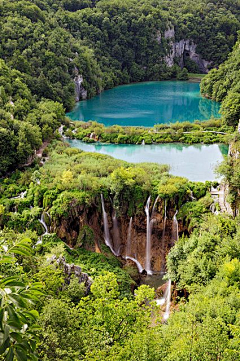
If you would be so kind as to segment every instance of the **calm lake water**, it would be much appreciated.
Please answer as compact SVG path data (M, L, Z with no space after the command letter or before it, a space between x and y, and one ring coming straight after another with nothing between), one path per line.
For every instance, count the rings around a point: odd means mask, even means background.
M215 144L211 145L187 145L178 143L174 143L150 145L128 145L118 144L120 145L98 143L90 144L82 142L78 140L68 140L69 144L73 147L81 149L90 152L96 152L112 156L115 158L124 160L132 163L151 162L162 164L169 164L171 168L169 173L179 176L185 177L193 181L212 181L217 179L217 178L213 171L217 164L223 160L223 155L227 155L228 150L228 146Z
M199 120L206 120L212 117L220 117L219 112L220 104L211 100L201 97L199 83L183 81L162 81L160 82L148 82L119 86L103 92L99 95L89 100L79 102L73 111L67 114L72 120L95 120L109 126L116 124L124 126L146 126L151 127L155 124L162 123L190 121Z

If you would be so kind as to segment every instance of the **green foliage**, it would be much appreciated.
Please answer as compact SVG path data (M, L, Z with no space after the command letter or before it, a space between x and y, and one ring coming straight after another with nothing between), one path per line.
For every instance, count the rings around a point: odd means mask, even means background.
M116 126L106 127L102 124L93 121L85 122L71 122L71 129L75 129L75 133L71 132L71 138L75 138L87 142L94 142L99 141L108 143L127 144L141 144L144 139L145 144L161 143L178 142L190 144L200 143L211 144L216 142L219 143L228 143L229 139L228 133L230 134L234 131L234 127L223 124L220 119L212 119L202 122L198 121L192 122L194 123L187 122L168 124L156 124L153 128L139 127L126 127ZM68 135L68 130L64 133ZM91 133L94 137L90 138Z
M232 219L222 215L216 216L211 215L206 217L205 221L201 223L200 228L195 229L189 238L185 237L181 238L171 250L168 256L167 264L168 266L168 274L171 279L178 282L178 287L182 288L186 287L189 289L195 285L202 285L206 284L215 277L220 265L224 262L226 258L231 259L240 256L239 239L239 225Z
M201 86L201 91L204 96L209 97L218 101L222 101L221 110L220 110L227 124L235 126L238 124L240 116L240 90L239 85L240 79L239 62L240 54L239 41L237 41L236 45L226 61L220 65L219 69L215 69L211 70L207 76L202 79Z
M22 279L20 279L16 276L5 277L1 276L0 279L0 356L9 361L16 359L20 361L29 360L36 360L35 350L38 339L35 332L38 330L36 323L38 316L38 312L34 310L32 305L37 301L40 295L42 295L41 284L37 283L29 285ZM15 256L30 256L32 252L31 246L31 241L28 239L22 239L13 243L9 248L9 244L3 239L0 243L0 261L1 267L7 264L13 264L17 261Z

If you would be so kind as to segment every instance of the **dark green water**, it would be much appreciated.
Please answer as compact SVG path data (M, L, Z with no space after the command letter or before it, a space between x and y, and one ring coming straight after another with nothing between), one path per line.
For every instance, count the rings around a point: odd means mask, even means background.
M216 180L216 176L214 173L214 169L218 163L223 160L223 155L227 155L228 150L228 146L215 144L209 145L203 145L199 144L195 145L187 145L179 143L156 144L152 145L132 145L96 143L92 144L85 143L78 140L68 140L69 144L73 147L81 149L90 152L96 152L112 156L115 158L124 160L132 163L151 162L170 165L170 173L179 176L185 177L192 181L211 181Z
M212 117L220 117L218 112L220 104L205 98L201 97L200 92L199 83L183 81L163 81L159 82L150 82L138 83L121 86L108 90L93 98L88 100L79 102L73 111L67 114L72 120L85 120L83 121L94 120L100 122L108 126L116 124L124 126L146 126L151 127L155 124L160 123L178 122L200 120L206 120Z

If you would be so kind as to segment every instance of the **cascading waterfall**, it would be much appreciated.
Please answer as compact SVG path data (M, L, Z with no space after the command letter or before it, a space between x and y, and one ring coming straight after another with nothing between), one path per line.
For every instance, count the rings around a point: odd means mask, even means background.
M166 307L165 311L163 315L163 320L166 321L169 317L170 313L171 297L171 280L169 279L167 288L166 293Z
M139 273L142 273L144 269L140 263L139 261L132 257L126 256L125 259L128 260L128 259L134 262L136 265L138 269Z
M105 210L104 199L103 195L101 193L101 200L103 216L104 228L104 235L105 243L110 249L115 256L116 256L116 254L113 248L110 236L108 222L107 214Z
M93 139L94 132L93 134L93 131L90 135L90 139Z
M161 243L162 256L161 269L162 273L165 269L165 259L164 255L165 243L166 224L167 216L167 203L165 198L164 207L164 212L163 229Z
M118 224L116 213L115 209L112 217L113 221L113 228L114 242L114 246L115 252L118 256L120 255L120 251L121 243Z
M45 221L45 214L47 214L49 218L50 218L49 214L47 212L43 212L41 215L41 216L40 220L39 220L43 227L45 231L43 235L42 236L49 234L47 225Z
M172 244L174 244L178 239L178 226L177 215L178 211L176 211L173 218L172 229L172 238L171 236Z
M150 206L151 196L149 196L145 209L146 217L147 217L146 222L147 222L146 241L146 254L145 265L145 269L148 275L150 275L152 274L151 269L151 235L150 216Z
M126 256L126 257L130 257L132 253L131 240L132 224L132 218L131 216L129 223L127 238Z
M159 196L157 196L154 203L151 215L151 218L154 216L156 205L159 198Z

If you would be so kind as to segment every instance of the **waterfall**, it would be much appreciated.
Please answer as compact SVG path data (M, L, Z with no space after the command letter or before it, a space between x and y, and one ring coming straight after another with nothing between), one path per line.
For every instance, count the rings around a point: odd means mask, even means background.
M128 259L134 262L137 266L139 273L142 273L144 269L140 263L140 262L133 258L128 256L126 256L125 259L127 260Z
M154 203L151 215L151 219L154 215L154 214L157 202L159 198L159 196L157 196Z
M90 135L90 139L93 139L94 132L93 134L93 131Z
M127 240L126 253L126 257L130 257L131 255L131 239L132 223L132 218L131 216L128 229Z
M174 244L178 239L178 225L177 216L176 218L178 211L176 211L173 218L172 229L172 244Z
M120 255L120 251L121 243L118 224L116 213L115 209L112 217L113 221L113 230L114 240L113 238L115 252L117 255L118 256Z
M150 204L151 196L149 196L145 209L146 217L147 217L146 222L147 222L146 241L146 254L145 265L145 269L148 275L150 275L152 274L151 269L151 233L150 216L150 212L149 207L150 209Z
M115 256L116 256L116 254L113 249L112 244L110 237L108 222L107 214L105 210L104 199L102 193L101 195L101 200L103 216L104 228L104 235L105 243L110 249Z
M161 271L164 271L165 269L165 259L164 255L165 243L166 224L167 216L167 211L166 207L167 205L166 200L165 198L164 207L164 212L163 229L161 241L162 258L161 267Z
M39 220L43 227L45 231L43 235L45 235L49 234L47 225L46 224L44 215L47 214L49 218L50 218L49 214L47 212L43 212L41 215L41 216L40 220Z
M145 145L145 140L143 139L141 144L144 145Z
M170 313L171 297L171 280L169 279L167 288L166 293L166 308L163 316L163 320L166 321L169 317Z

